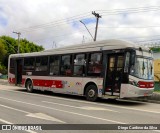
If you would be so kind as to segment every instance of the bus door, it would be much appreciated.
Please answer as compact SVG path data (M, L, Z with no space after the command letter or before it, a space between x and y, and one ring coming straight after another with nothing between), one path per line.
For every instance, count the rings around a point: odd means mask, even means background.
M121 82L122 80L123 72L124 66L123 68L124 64L124 54L119 53L119 54L117 53L115 54L109 54L108 57L107 61L108 59L107 67L106 76L105 80L106 78L105 87L105 94L114 95L118 95L119 97L120 93Z
M16 80L15 85L23 83L22 82L22 61L24 60L20 59L16 59L15 62L15 78Z

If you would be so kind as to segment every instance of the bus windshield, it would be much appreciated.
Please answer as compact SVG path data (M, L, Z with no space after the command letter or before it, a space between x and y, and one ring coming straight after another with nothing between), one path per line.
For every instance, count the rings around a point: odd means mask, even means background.
M147 59L140 57L136 57L135 62L135 63L131 68L130 74L133 76L143 79L149 80L153 80L153 60L149 59Z

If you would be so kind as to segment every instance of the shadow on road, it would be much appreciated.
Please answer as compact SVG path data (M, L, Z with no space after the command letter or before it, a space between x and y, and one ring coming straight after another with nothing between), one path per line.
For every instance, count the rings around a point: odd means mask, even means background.
M129 106L139 106L147 104L148 103L142 102L140 102L131 100L127 99L129 100L123 99L116 99L118 100L112 99L101 99L99 98L96 102L96 103L100 103L101 105L101 103L106 104L116 105ZM51 97L53 96L61 98L65 98L75 100L86 101L86 98L82 96L73 95L65 94L54 93L49 91L44 91L34 90L35 95L36 94L43 95L51 96ZM25 92L28 93L26 90L27 89L16 89L15 91Z

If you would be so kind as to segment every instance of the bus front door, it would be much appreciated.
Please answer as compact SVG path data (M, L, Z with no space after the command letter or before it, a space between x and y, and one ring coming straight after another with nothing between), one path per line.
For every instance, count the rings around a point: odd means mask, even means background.
M110 54L109 56L108 54L108 59L107 68L106 75L105 90L105 94L108 94L112 96L119 96L120 94L121 81L122 81L124 61L124 54Z

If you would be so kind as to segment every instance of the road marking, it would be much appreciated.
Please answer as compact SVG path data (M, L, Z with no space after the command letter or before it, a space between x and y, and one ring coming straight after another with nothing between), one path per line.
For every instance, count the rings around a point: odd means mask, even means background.
M62 99L68 101L75 101L80 103L84 103L93 104L106 106L108 106L104 104L89 102L85 101L73 100L75 99L71 100L73 99L68 99L64 98L54 97L43 95L35 94L31 93L21 92L13 90L5 90L7 91L11 91L16 93L19 92L17 93L22 93L26 95L35 95L49 98L54 99ZM61 111L61 110L52 108L44 106L34 104L30 103L23 102L21 101L17 101L12 99L8 99L6 100L14 101L27 104L31 105L45 108L55 110ZM119 106L113 105L107 105L109 106L118 107L119 108ZM104 118L100 119L102 118L97 118L105 121L109 121L106 119L102 119ZM151 131L160 132L159 130L153 130ZM120 124L125 124L127 123L118 122ZM126 107L120 107L120 108L124 108L129 109ZM114 121L110 120L113 122L118 123L116 122L118 121ZM7 98L0 97L0 98L5 99ZM131 109L135 109L133 108L128 108ZM67 112L63 110L62 110L64 112ZM78 114L76 113L72 112L75 114ZM138 110L141 111L143 110ZM89 115L84 115L87 116ZM96 119L95 116L94 118ZM71 113L70 111L69 113ZM83 117L83 114L82 115ZM92 116L91 117L92 119Z
M80 107L69 105L62 104L53 102L43 101L41 102L47 103L54 104L62 106L74 108L86 110L102 110L107 111L116 112L116 113L119 111L116 111L108 109L103 108L95 107L86 106Z
M66 123L62 121L53 117L47 115L42 113L32 113L25 115L31 117L42 119L43 119L51 121L57 121L55 122Z
M3 119L0 119L1 122L8 124L14 124Z
M26 116L31 117L42 119L47 120L59 122L64 123L66 123L62 121L55 118L42 113L32 113L22 110L11 107L0 104L0 106L6 108L10 109L24 113L28 113L27 114Z
M24 113L30 114L28 113L31 113L23 110L22 110L14 108L4 105L0 104L0 106L6 108L10 109Z
M3 119L0 119L0 121L7 124L14 125L14 124ZM31 133L37 133L37 132L29 130L23 130L23 131ZM3 125L3 124L2 123L2 125Z
M159 132L160 132L160 130L154 130L152 131Z
M103 111L107 111L116 112L117 113L119 111L115 111L103 108L96 107L88 106L85 106L81 107L78 108L86 110L91 110L98 111L96 110Z
M22 93L26 95L34 95L42 97L45 97L53 99L58 99L68 101L73 101L81 103L91 104L96 105L100 105L108 107L114 107L123 109L134 110L144 112L154 113L158 113L159 115L160 112L156 111L147 110L132 108L128 107L124 107L116 105L110 105L99 103L93 102L83 101L72 99L63 98L55 97L54 95L54 97L43 95L33 93L29 93L12 90L1 90L4 91L9 91L17 93L18 92L18 93Z
M95 119L100 120L101 120L114 123L123 124L127 124L122 122L121 122L108 119L101 118L89 115L82 114L68 111L58 109L45 106L36 104L30 103L25 102L12 99L1 97L0 98L3 99L10 101L13 101L19 103L21 103L34 106L45 108L58 111L67 113L81 116Z

